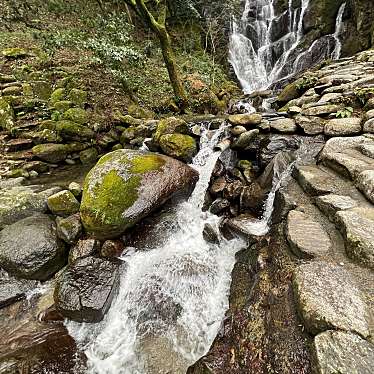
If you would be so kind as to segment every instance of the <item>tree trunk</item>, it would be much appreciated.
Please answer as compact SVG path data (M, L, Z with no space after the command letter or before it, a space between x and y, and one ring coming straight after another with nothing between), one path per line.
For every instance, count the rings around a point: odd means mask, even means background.
M164 27L157 27L156 33L159 39L162 52L165 64L168 71L170 81L172 85L174 93L176 97L178 107L183 110L188 106L188 101L186 93L181 79L178 70L174 53L173 52L169 35Z

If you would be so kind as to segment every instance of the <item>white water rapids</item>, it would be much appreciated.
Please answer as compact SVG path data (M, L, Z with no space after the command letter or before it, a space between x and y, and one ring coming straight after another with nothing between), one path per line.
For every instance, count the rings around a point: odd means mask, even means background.
M161 222L163 243L152 248L140 248L128 252L123 258L127 265L123 267L119 292L104 320L97 325L68 322L67 326L71 334L85 351L88 358L88 373L103 374L122 374L185 373L187 368L207 352L218 331L228 306L228 298L231 279L231 272L235 262L235 253L246 245L240 238L228 241L221 237L219 244L210 244L205 241L202 234L205 222L217 227L219 218L202 210L205 192L208 188L213 168L219 156L213 149L225 131L223 126L220 130L212 131L203 128L200 151L193 161L193 166L200 172L200 178L194 191L188 201L180 203L175 209L172 221ZM279 183L275 182L263 220L259 221L261 228L271 215L275 189L279 187Z

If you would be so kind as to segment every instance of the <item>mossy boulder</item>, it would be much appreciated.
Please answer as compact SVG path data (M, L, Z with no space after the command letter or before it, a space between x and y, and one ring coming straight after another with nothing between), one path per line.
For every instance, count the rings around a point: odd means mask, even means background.
M195 139L188 135L178 134L169 134L161 136L159 141L162 151L169 156L186 162L190 162L195 154L197 153L197 147Z
M127 109L129 115L137 119L150 119L154 118L155 114L152 112L139 106L139 105L132 103L134 104L130 104Z
M73 107L74 106L73 102L72 102L68 100L60 100L62 101L58 101L54 102L53 107L54 109L60 113L63 113L67 111Z
M12 108L7 101L2 98L0 98L0 128L7 130L11 130L13 128L14 124L14 113Z
M56 122L56 130L62 137L66 139L77 140L82 140L82 139L86 140L93 139L95 135L94 131L78 123L73 122L68 120L64 120Z
M81 89L73 88L70 92L67 99L74 103L74 105L83 108L87 102L88 96L88 95L87 91Z
M52 92L50 99L50 103L53 104L59 101L61 101L65 100L66 96L66 89L64 88L58 88Z
M49 209L53 214L58 215L63 217L67 217L76 213L79 211L80 204L74 195L68 190L63 190L47 198L47 204Z
M49 100L50 97L52 92L52 88L49 82L45 81L33 81L31 82L30 82L34 95L38 98L45 101Z
M88 121L88 117L87 113L84 109L78 108L71 108L64 113L63 118L63 119L67 120L80 124L86 124Z
M82 143L58 144L50 143L45 144L35 145L32 149L33 154L38 158L44 161L52 163L57 163L65 160L68 154L81 151L87 148L87 145Z
M82 222L86 230L99 239L109 239L117 237L124 233L126 229L131 227L177 193L191 191L198 178L197 172L188 166L176 160L166 156L153 153L122 149L115 151L103 156L87 176L84 183L82 201L80 210Z
M188 124L183 119L174 117L170 117L168 118L162 119L158 124L156 131L153 138L156 143L158 143L160 139L163 135L178 133L185 134L188 132Z
M300 95L299 91L297 87L297 81L287 85L280 93L277 98L277 101L280 103L286 103L290 101L291 100L298 98Z

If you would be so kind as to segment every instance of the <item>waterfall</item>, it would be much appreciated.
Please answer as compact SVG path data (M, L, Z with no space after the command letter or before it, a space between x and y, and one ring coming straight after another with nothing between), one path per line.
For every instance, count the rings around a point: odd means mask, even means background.
M335 59L339 59L341 54L342 44L341 45L340 35L342 30L343 22L343 17L346 6L346 3L343 3L340 8L337 16L334 36L335 44L335 48L332 54L332 58Z
M337 15L334 35L326 35L315 40L306 48L302 46L303 36L303 20L311 0L301 0L301 7L293 8L293 0L288 0L288 7L282 14L276 14L275 7L276 0L246 0L243 15L239 21L234 19L232 23L232 32L229 45L229 61L232 66L245 94L266 89L279 80L288 78L297 73L326 58L339 59L341 52L341 43L340 39L343 23L343 16L346 4L341 5Z
M159 242L154 237L149 238L149 246L128 251L123 257L124 266L118 295L104 320L97 325L68 322L67 326L71 334L85 351L88 358L88 373L109 374L146 374L164 372L185 373L188 367L207 352L218 331L228 305L228 296L231 279L231 272L235 262L235 253L245 246L241 239L227 240L220 238L220 244L209 244L203 238L203 226L208 223L217 228L219 218L202 210L205 192L209 185L212 171L220 154L212 150L223 134L224 128L214 131L204 128L201 139L201 147L191 166L199 170L200 178L189 200L180 204L162 221L157 223L162 237L162 244L151 244Z

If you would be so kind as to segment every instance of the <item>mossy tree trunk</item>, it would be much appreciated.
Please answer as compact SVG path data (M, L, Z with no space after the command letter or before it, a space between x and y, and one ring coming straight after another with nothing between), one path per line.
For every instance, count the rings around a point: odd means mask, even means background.
M179 107L183 110L187 107L188 102L187 95L180 76L177 65L175 56L173 51L170 37L166 27L167 4L166 0L153 1L139 0L124 0L126 4L130 6L138 16L140 16L155 34L159 40L165 64L168 71L169 78ZM157 13L156 17L153 15L147 3L154 3L152 4Z

